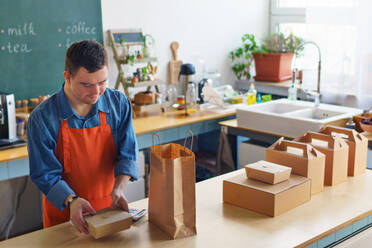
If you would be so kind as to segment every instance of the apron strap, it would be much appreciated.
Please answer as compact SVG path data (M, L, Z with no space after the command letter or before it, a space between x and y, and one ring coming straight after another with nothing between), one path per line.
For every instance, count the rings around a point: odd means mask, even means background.
M107 125L107 123L106 114L103 112L99 111L100 119L100 125Z

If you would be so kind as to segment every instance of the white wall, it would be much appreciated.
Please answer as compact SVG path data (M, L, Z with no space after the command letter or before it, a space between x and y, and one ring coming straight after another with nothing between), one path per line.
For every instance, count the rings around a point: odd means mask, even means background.
M228 58L228 52L241 44L241 36L245 33L254 33L259 39L269 31L269 0L162 0L102 0L102 7L103 29L107 38L106 30L111 29L142 28L143 33L152 35L156 41L156 52L159 63L159 78L168 81L168 63L171 58L170 42L175 41L180 42L179 57L184 62L193 62L199 57L205 61L208 70L216 69L221 73L222 83L233 83L235 78L230 68L230 62ZM112 59L110 65L109 85L113 88L117 75L117 69Z

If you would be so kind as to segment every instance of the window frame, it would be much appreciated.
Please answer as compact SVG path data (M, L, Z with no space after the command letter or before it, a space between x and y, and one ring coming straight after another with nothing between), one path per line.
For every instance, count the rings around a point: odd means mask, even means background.
M306 8L282 8L278 7L279 5L279 1L281 0L270 0L270 33L272 34L278 31L278 27L280 23L285 23L289 22L296 23L305 23L306 21Z

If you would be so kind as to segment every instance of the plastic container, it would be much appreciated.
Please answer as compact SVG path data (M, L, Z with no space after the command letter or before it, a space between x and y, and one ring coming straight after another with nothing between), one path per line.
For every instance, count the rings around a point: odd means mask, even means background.
M251 83L250 86L249 90L247 94L247 104L249 105L256 104L257 102L257 91L256 91L253 83Z
M25 121L20 119L18 120L17 121L17 136L19 137L23 137L24 135L24 133Z
M293 83L292 83L291 87L288 90L288 100L295 101L297 100L297 89Z
M262 103L262 98L260 93L258 93L257 96L257 103Z

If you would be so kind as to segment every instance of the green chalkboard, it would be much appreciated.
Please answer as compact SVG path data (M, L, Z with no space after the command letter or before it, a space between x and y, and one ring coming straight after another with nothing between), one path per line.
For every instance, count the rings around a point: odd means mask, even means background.
M102 22L101 11L101 0L0 0L0 91L15 94L16 99L26 99L43 95L53 94L60 88L64 80L63 75L65 53L67 48L72 42L85 39L93 39L103 44Z

